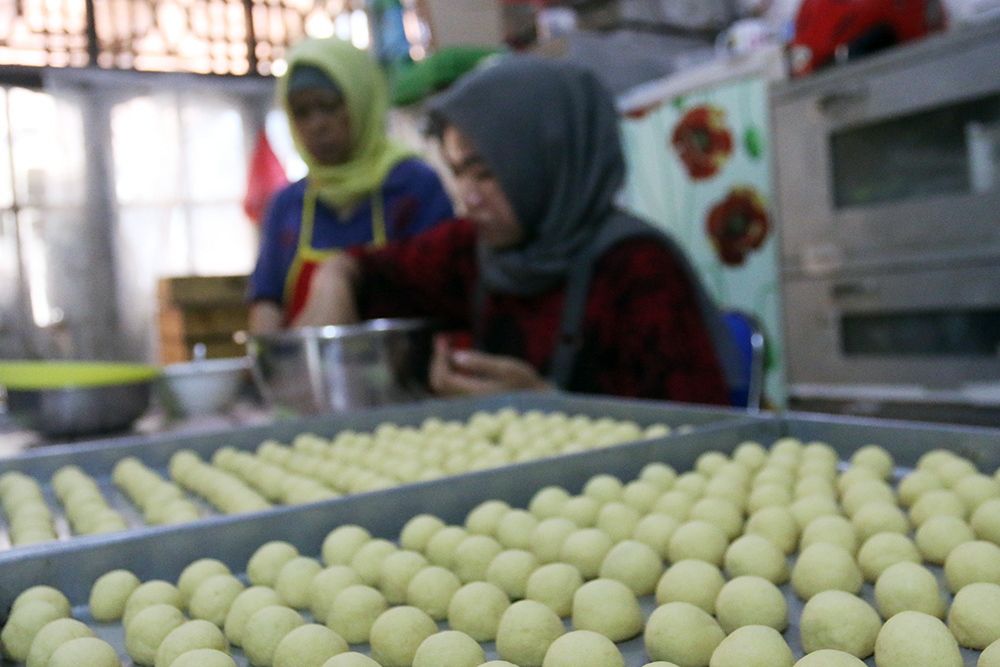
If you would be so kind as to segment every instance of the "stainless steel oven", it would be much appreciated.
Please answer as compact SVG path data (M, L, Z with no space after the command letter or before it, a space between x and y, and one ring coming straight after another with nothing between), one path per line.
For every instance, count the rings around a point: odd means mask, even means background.
M773 89L772 101L788 362L790 394L821 393L826 386L833 395L847 387L878 386L896 396L960 395L963 389L996 382L1000 395L1000 20L939 35Z

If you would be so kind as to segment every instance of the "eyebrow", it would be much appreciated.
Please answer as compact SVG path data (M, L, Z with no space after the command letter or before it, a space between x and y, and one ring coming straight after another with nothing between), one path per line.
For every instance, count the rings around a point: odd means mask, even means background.
M477 154L472 154L467 156L458 163L454 163L449 160L447 162L452 171L457 174L462 172L470 168L482 165L483 166L488 166L483 158Z

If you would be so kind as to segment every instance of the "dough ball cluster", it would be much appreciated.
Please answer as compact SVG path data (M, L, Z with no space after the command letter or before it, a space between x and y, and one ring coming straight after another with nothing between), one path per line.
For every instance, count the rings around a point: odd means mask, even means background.
M58 539L52 513L42 494L41 486L33 477L17 471L9 471L0 476L0 503L7 518L7 533L13 547L50 541Z
M66 516L74 533L82 535L116 532L126 530L127 526L121 514L111 508L95 480L76 465L67 465L58 469L52 476L52 485L58 499L63 506Z

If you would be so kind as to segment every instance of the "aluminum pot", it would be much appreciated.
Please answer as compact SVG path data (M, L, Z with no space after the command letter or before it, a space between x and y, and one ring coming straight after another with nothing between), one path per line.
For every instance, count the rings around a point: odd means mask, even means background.
M0 362L0 384L5 388L7 413L20 425L51 437L77 437L109 433L128 429L149 407L153 380L160 374L156 366L107 362L43 361Z
M353 325L299 328L275 333L255 334L248 337L247 347L255 385L269 405L302 415L336 412L418 400L429 395L427 380L434 328L430 321L419 319L376 319Z

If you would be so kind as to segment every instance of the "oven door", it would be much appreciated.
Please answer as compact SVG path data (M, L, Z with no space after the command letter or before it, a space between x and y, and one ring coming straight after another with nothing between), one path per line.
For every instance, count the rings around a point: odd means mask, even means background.
M787 354L791 391L795 393L797 385L880 385L935 390L954 390L975 384L1000 382L1000 272L996 265L985 264L968 266L883 273L858 274L853 277L791 280L784 283Z
M777 179L785 267L789 272L819 275L845 267L875 267L894 262L905 266L943 259L963 261L1000 253L1000 23L961 34L951 33L908 45L855 64L844 65L807 81L776 90L772 98L777 160Z

